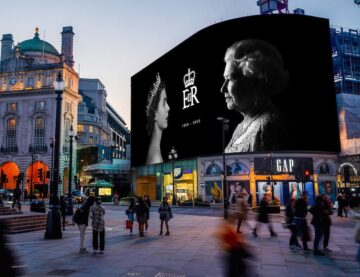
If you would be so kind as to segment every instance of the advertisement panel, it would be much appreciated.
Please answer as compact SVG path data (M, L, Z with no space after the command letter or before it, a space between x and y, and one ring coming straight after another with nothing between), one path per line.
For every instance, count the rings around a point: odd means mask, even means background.
M131 82L131 95L132 166L161 163L168 160L169 153L176 151L178 160L205 155L221 154L222 150L222 118L229 121L229 128L225 128L225 145L227 153L276 151L280 150L293 151L322 151L339 152L338 124L333 79L331 52L328 20L314 17L293 15L273 15L245 17L218 23L200 31L133 76ZM284 26L289 26L289 31L284 32Z

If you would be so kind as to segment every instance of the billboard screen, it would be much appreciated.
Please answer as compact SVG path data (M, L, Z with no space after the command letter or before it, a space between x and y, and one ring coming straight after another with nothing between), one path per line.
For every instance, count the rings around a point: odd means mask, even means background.
M281 151L320 151L339 152L339 139L328 20L314 17L295 15L271 15L246 17L227 21L213 25L200 31L133 76L131 80L131 96L132 166L160 163L167 160L172 149L176 151L177 158L184 159L204 155L218 154L222 152L222 118L228 120L229 129L225 128L225 143L226 153ZM284 25L289 27L285 32Z

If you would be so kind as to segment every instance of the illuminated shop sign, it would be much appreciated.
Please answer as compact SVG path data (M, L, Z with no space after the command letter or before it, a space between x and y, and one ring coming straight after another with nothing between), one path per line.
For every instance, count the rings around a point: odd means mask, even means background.
M303 170L308 169L312 174L313 166L313 162L311 158L254 158L254 165L255 173L259 175L280 174L285 174L294 175L299 170Z
M329 20L321 18L288 14L289 15L256 16L244 17L226 21L212 25L198 32L131 77L131 163L133 167L168 162L168 154L174 147L179 159L190 159L201 156L216 155L223 153L221 116L230 122L225 134L225 153L285 151L315 151L340 152L338 118L333 79ZM296 160L273 160L273 172L293 173ZM291 31L285 36L280 31L285 26L291 26ZM315 124L317 118L326 118L319 124Z

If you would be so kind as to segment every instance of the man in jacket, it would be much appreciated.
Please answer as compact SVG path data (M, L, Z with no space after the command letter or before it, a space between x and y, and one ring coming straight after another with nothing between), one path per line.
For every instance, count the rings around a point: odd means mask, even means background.
M80 216L78 222L77 222L80 233L80 249L79 254L84 254L88 253L87 249L84 246L84 242L86 229L88 225L88 222L90 207L93 205L94 201L93 197L89 197L81 207L80 210L81 211Z

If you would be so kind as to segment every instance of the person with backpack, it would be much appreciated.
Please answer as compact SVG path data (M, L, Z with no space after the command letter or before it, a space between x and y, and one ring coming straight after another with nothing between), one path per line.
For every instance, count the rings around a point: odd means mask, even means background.
M146 220L146 213L148 209L142 197L138 197L138 201L135 206L135 210L136 216L139 226L139 236L144 237L144 227Z
M158 210L158 211L160 215L160 219L161 223L160 227L160 231L159 235L162 235L163 233L163 225L165 221L166 231L167 229L167 231L165 235L168 236L169 234L169 230L168 221L173 217L171 208L169 204L168 205L168 201L167 197L163 197L163 200Z
M128 215L128 219L131 223L130 228L130 234L128 235L132 236L133 234L133 226L135 219L135 201L133 197L132 199L131 197L130 202L128 209L126 211L127 217Z
M99 248L100 252L98 253L102 254L104 253L105 241L105 222L104 220L105 210L101 205L101 199L97 198L94 206L91 207L90 212L90 218L92 219L93 237L92 243L93 247L93 253L96 254Z
M88 220L90 208L93 205L94 201L93 197L88 197L88 198L85 202L81 207L77 209L74 215L73 220L78 226L80 233L80 249L79 254L84 254L88 253L87 249L84 246L84 242L86 229L88 225Z

